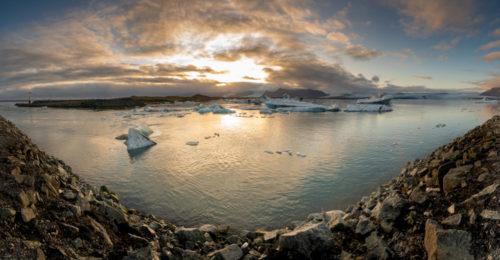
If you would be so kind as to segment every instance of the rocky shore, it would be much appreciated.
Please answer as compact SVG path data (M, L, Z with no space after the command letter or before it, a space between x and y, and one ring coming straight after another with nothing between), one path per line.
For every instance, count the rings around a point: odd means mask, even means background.
M228 226L201 225L197 227L179 227L150 215L128 209L120 203L118 196L104 186L97 188L81 182L76 174L63 162L41 151L15 126L0 116L0 255L2 259L244 259L493 259L500 259L500 125L500 116L496 116L445 146L439 148L423 159L410 162L397 177L343 211L336 210L312 214L305 220L281 229L269 231L235 230Z

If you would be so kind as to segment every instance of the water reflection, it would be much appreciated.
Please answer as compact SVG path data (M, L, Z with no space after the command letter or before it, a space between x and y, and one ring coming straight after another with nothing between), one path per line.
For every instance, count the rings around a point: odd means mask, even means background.
M393 112L381 114L375 113L302 113L276 114L271 118L254 111L238 111L235 115L201 115L193 113L180 118L176 116L143 115L126 118L115 115L115 111L100 111L16 108L4 104L0 106L0 114L11 120L30 136L42 149L64 160L86 181L95 185L107 185L117 192L124 203L136 209L148 211L180 224L192 225L204 222L225 223L244 228L270 228L279 226L286 222L302 218L312 212L344 207L348 203L358 199L397 174L406 161L421 157L498 113L498 106L475 104L471 101L451 101L408 100L395 102ZM149 137L158 144L137 154L127 152L125 144L113 137L127 132L129 127L137 127L142 123L148 124L155 132ZM266 154L265 150L277 151L291 148L293 155ZM187 146L186 141L199 141L199 146ZM297 152L307 154L306 158L296 157ZM445 128L435 128L438 123L447 124ZM344 106L349 101L334 101Z

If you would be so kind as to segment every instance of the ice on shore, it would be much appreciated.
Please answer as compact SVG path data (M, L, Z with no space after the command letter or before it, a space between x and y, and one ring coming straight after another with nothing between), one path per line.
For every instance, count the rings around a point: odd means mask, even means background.
M185 143L187 144L185 145L196 146L199 144L199 141L189 141Z
M346 112L388 112L393 110L390 106L377 104L352 104L347 106L344 110Z
M146 136L142 134L139 130L133 128L129 128L128 135L128 139L125 144L127 145L127 150L133 150L147 147L151 146L156 145L156 143L152 141Z
M145 136L150 136L153 132L153 131L147 124L143 123L141 123L141 125L139 127L139 131Z

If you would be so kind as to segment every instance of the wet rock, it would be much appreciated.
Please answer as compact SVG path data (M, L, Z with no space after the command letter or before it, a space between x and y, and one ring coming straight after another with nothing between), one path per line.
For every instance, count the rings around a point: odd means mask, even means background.
M292 252L296 253L304 257L310 258L314 255L320 251L325 252L332 248L333 244L333 238L329 228L325 222L321 222L319 223L308 223L288 233L281 235L279 239L279 246L281 250Z
M226 242L229 244L239 244L237 245L241 244L241 240L240 237L239 237L235 235L233 235L229 236L226 240Z
M486 209L482 211L480 215L481 215L481 217L485 219L496 220L500 220L500 213L499 211L489 210Z
M210 224L207 224L203 225L198 229L202 232L207 232L212 235L215 235L217 230L216 226Z
M124 212L119 208L114 207L103 203L104 204L100 204L99 211L112 221L113 221L118 224L127 224L128 222L128 217L125 212Z
M281 229L277 229L265 233L263 237L264 241L264 242L268 243L273 241L280 235L286 232L286 230Z
M62 195L64 199L71 201L75 200L76 199L76 195L73 191L69 190L65 190Z
M419 190L415 189L410 195L409 197L409 201L412 203L416 203L421 205L425 203L428 199L428 195L423 192Z
M360 235L364 235L369 233L375 230L376 226L366 217L362 215L361 215L355 229L355 233Z
M22 219L25 223L29 222L34 219L36 218L36 216L33 210L34 209L28 208L22 208L21 211L21 215Z
M381 238L377 236L376 232L372 232L365 240L368 253L377 257L377 259L389 259L392 254L391 250L387 247L387 245Z
M425 235L424 244L428 255L428 259L474 259L474 257L470 254L469 249L471 245L471 236L468 232L459 230L443 230L434 220L428 219L425 226Z
M150 238L154 238L156 236L156 232L151 228L148 225L144 224L139 227L139 232L144 236Z
M345 216L345 212L340 210L333 210L325 213L328 217L327 223L328 221L328 227L332 230L342 228L348 226L347 222L342 218Z
M401 214L401 210L406 206L407 202L406 200L402 198L398 195L393 195L395 196L390 196L386 198L383 202L379 202L372 212L372 216L374 216L377 221L382 222L392 222Z
M6 220L11 221L13 221L15 217L16 211L10 208L0 208L0 221Z
M225 247L224 248L211 253L207 256L211 259L216 260L236 260L240 259L243 255L243 252L238 245L232 244Z
M450 216L443 220L441 223L445 225L454 226L458 226L460 224L462 217L462 215L460 214L456 214L451 216Z
M462 182L465 181L466 175L469 173L473 166L471 165L465 165L467 166L463 166L456 168L451 169L443 178L443 190L445 194L447 194L454 189L458 187L460 187Z
M180 242L187 248L189 249L193 249L196 242L204 242L205 238L203 234L199 229L195 228L176 227L175 234Z
M135 251L131 254L128 256L123 259L125 260L160 260L160 259L157 253L151 246L147 246L139 249Z

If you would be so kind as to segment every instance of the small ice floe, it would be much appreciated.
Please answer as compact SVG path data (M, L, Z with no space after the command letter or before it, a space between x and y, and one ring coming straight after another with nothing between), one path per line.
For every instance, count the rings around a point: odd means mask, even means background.
M296 155L300 157L306 157L306 155L299 152L297 152Z
M278 111L283 112L281 111L294 112L328 112L326 111L335 112L340 111L339 105L335 104L331 106L315 105L304 106L290 107L282 107L278 108Z
M180 118L184 117L184 114L178 114L176 115L179 119Z
M265 150L264 152L269 154L273 154L273 152L269 150Z
M439 123L434 126L437 128L445 127L447 125L443 123Z
M390 106L377 104L352 104L347 106L345 110L344 108L344 112L388 112L393 110Z
M150 136L153 132L154 131L150 128L149 127L146 123L141 123L139 127L139 131L145 136Z
M291 156L292 156L292 151L290 149L287 149L279 151L281 155L281 153L286 153ZM278 151L277 152L278 154Z
M189 141L185 143L187 144L185 145L193 146L197 146L199 143L199 141Z
M108 119L106 117L102 117L101 120L103 120L103 121Z
M128 132L128 139L125 143L127 146L127 150L133 150L147 147L151 146L156 145L156 143L152 141L146 136L142 134L139 130L132 128L130 128Z
M272 114L273 112L273 110L268 108L266 108L261 110L260 109L260 114Z
M220 134L216 132L214 133L214 137L220 137Z
M395 146L401 144L397 141L395 142L394 143L393 141L392 146Z
M211 136L205 136L205 140L207 140L211 138Z
M281 153L283 152L279 151L274 152L277 154L283 154Z
M202 105L194 108L194 110L201 114L211 113L216 114L229 114L236 113L236 111L229 109L221 107L219 104L214 104L208 107Z
M120 135L115 137L116 140L128 140L128 134L122 134Z

